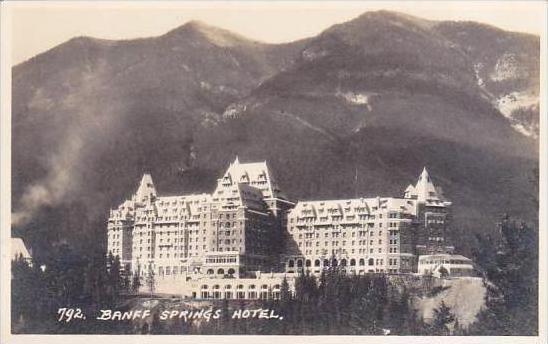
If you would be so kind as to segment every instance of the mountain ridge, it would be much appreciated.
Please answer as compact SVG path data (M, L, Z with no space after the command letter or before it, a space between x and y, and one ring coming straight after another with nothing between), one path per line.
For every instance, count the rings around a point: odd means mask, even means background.
M245 39L226 30L190 22L157 37L105 42L91 38L75 38L13 68L12 202L14 211L13 233L25 237L42 255L58 240L67 240L84 252L92 241L96 250L104 249L104 222L109 210L129 194L144 171L151 172L159 191L170 193L209 192L228 162L237 154L245 160L268 160L281 186L292 199L344 198L359 195L399 195L426 164L455 203L455 236L462 236L462 250L468 250L474 233L491 227L499 212L511 211L532 222L537 216L531 196L535 193L534 172L538 165L538 140L516 131L516 125L534 129L535 112L528 107L518 116L500 114L497 101L515 93L536 95L538 53L533 39L501 31L474 40L473 28L384 12L365 14L349 22L335 25L314 37L283 44L268 44ZM358 170L358 183L352 182Z

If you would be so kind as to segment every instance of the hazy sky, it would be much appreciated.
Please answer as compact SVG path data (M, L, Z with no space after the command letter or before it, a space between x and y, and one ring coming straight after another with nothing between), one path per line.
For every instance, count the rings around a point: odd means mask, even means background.
M29 2L9 3L7 7L11 24L11 49L12 63L16 64L47 50L73 37L82 35L109 39L127 39L160 35L190 20L200 20L212 25L227 29L253 39L272 43L285 42L315 35L332 25L352 19L367 11L383 9L398 11L434 20L473 20L497 26L504 29L539 34L545 30L545 4L541 1L526 2L494 1L439 1L407 2L385 1L319 2L210 2L192 2L118 3L106 2L86 3L82 2L36 3Z

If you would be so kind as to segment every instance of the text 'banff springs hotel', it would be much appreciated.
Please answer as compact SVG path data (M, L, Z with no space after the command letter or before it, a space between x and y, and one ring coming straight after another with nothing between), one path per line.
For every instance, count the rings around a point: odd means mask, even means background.
M190 284L188 294L195 296L204 295L198 290L223 285L222 281L239 281L235 289L259 280L270 280L268 288L279 287L280 276L286 276L289 280L303 271L318 275L325 268L336 266L347 273L361 274L370 272L403 273L417 272L418 256L451 253L453 248L446 241L446 232L450 216L450 204L434 185L425 168L414 185L409 185L401 198L383 197L292 202L283 195L272 176L266 162L242 163L237 158L217 182L217 186L213 194L196 194L177 196L158 196L150 174L144 175L135 194L110 213L108 224L108 252L119 257L123 267L143 276L152 272L161 291L163 285ZM196 283L196 291L192 286L193 281L205 281L209 283Z

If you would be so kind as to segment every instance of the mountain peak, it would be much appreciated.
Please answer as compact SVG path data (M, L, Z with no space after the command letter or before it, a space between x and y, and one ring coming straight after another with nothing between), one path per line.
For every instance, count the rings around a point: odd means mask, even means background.
M411 24L421 27L423 29L429 29L433 27L438 21L429 20L417 17L401 12L385 10L378 10L376 11L370 11L366 12L355 19L351 22L360 22L374 20L380 20L392 23Z
M193 35L199 35L215 45L223 47L228 47L245 44L255 43L245 37L232 32L228 30L213 26L199 20L192 20L175 29L168 32L165 36L171 37Z

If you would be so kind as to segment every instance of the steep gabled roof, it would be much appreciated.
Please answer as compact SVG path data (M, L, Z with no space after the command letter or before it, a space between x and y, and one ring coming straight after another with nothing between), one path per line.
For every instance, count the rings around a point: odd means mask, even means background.
M139 186L134 196L134 200L137 202L142 203L149 201L157 196L157 192L152 180L151 174L144 174L142 178Z
M445 200L441 192L441 189L437 188L433 183L429 174L425 166L419 177L415 186L409 185L405 191L405 198L417 199L420 203L421 202L432 204L442 204Z

